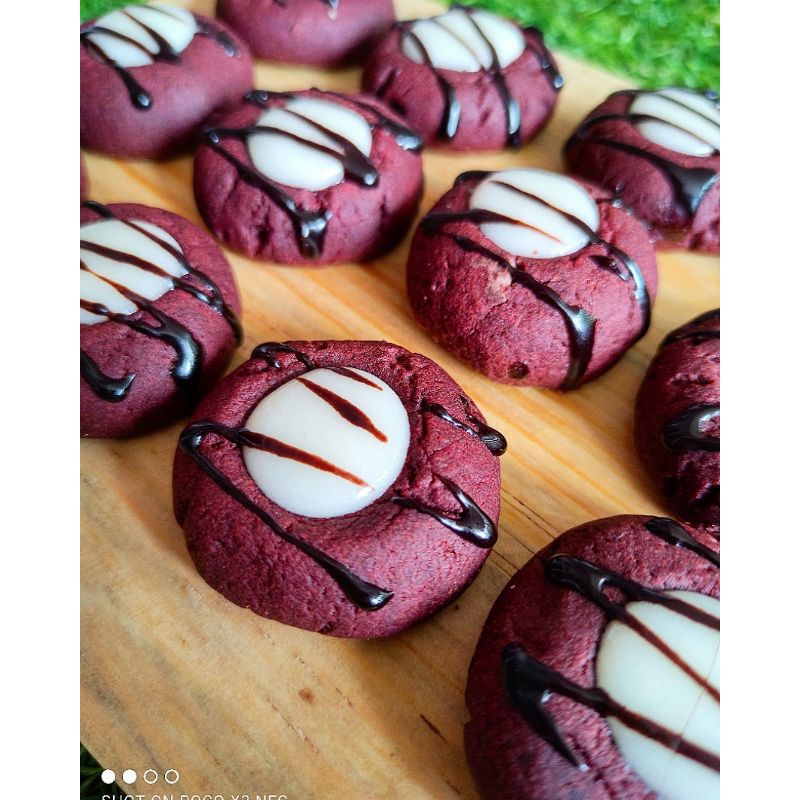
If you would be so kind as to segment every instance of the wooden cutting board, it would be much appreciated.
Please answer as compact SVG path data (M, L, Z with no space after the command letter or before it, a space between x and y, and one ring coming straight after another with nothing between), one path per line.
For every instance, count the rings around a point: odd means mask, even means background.
M650 332L608 374L572 393L501 386L468 369L437 346L415 325L404 294L408 237L395 251L373 263L313 270L264 265L229 253L244 300L245 340L233 360L236 367L260 341L294 339L386 339L433 358L453 376L508 439L508 451L502 458L502 505L499 541L477 580L458 601L427 622L387 641L341 641L270 622L230 603L205 584L193 567L171 508L171 464L182 421L158 433L127 441L82 441L82 721L81 740L106 768L137 771L136 783L121 786L132 794L249 795L285 794L289 800L330 799L366 800L477 797L463 754L464 689L468 665L484 619L507 579L556 534L586 520L619 513L666 513L643 475L631 442L633 396L659 341L669 330L718 304L719 259L711 256L659 253L660 283ZM531 166L560 170L560 146L581 118L607 95L629 83L559 54L565 84L553 120L534 142L517 152L470 155L424 154L425 190L420 216L450 187L456 175L465 170ZM192 159L187 157L161 163L119 161L87 154L93 198L102 202L139 202L172 210L202 226L191 192ZM256 87L286 90L311 87L353 92L360 85L358 69L322 71L261 63L257 67ZM434 14L440 7L426 0L396 0L400 18ZM210 15L212 0L179 3ZM159 782L148 786L141 777L146 769L157 770ZM180 779L170 787L162 776L167 769L177 770Z

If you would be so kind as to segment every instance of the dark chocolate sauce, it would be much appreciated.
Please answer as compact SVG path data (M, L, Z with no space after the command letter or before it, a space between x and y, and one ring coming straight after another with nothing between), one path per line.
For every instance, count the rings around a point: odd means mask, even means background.
M325 387L299 376L298 381L328 404L343 418L351 424L368 432L378 440L385 443L389 440L386 435L375 426L369 416L351 402Z
M552 61L551 55L545 46L542 31L538 28L534 26L529 26L523 29L527 33L532 36L535 42L535 51L529 44L528 48L534 51L540 62L541 69L547 76L553 89L558 91L564 86L564 80Z
M589 770L588 766L570 745L545 706L553 693L579 703L605 717L614 717L631 729L715 771L720 771L719 756L683 739L682 734L673 732L618 703L599 687L582 687L530 656L519 643L511 643L504 648L502 656L502 677L505 693L510 702L532 728L560 754L581 770ZM608 619L628 626L662 653L708 694L719 702L719 691L689 665L670 646L627 611L625 603L633 601L644 601L657 604L709 628L719 630L719 618L665 592L655 590L584 560L557 553L544 563L544 574L556 584L577 592L600 609ZM687 530L671 519L654 517L644 524L647 530L672 545L689 549L718 567L719 556L695 539ZM624 599L614 601L604 592L612 588L613 595Z
M649 532L672 545L685 548L699 555L717 567L721 566L719 554L701 543L676 521L670 518L662 517L654 517L644 524Z
M379 391L383 392L383 387L365 377L354 370L346 367L329 367L330 370L338 374L368 386Z
M341 0L321 0L321 2L333 11L337 11L340 1ZM283 7L288 7L288 0L274 0L277 4Z
M363 488L369 488L369 484L357 476L314 454L261 433L243 428L225 428L225 436L237 445L249 447L273 454L277 457L296 461L317 470L329 473ZM217 432L222 434L224 425Z
M500 432L477 419L469 410L469 401L462 394L460 398L464 408L464 413L470 424L462 422L449 413L442 405L423 400L421 406L421 411L433 414L453 426L480 440L493 455L499 456L506 452L507 442L505 438Z
M505 109L507 145L517 148L521 145L521 113L519 105L508 87L497 51L474 18L472 8L456 4L452 7L464 12L489 51L491 62L490 68L481 70L488 73ZM444 113L437 136L443 141L453 141L458 131L461 115L461 107L454 87L434 64L433 60L422 42L412 29L415 21L395 23L401 34L416 45L424 63L431 71L439 86L444 98ZM525 49L533 52L539 61L542 71L547 75L553 89L558 90L563 86L563 79L555 68L538 29L530 28L524 30L529 36L525 38ZM448 28L448 34L456 37L466 49L472 52L471 46ZM382 97L388 90L391 80L377 90L377 96ZM431 21L438 24L438 18L434 17Z
M208 130L205 135L206 143L234 167L242 180L263 192L285 212L291 219L299 247L305 257L313 259L320 257L324 244L324 238L332 213L327 209L317 211L302 209L291 196L270 179L222 147L222 139L231 138L246 143L249 136L261 133L274 133L292 139L335 158L341 163L345 178L359 183L366 188L378 186L379 176L376 168L364 154L346 138L310 119L284 108L285 113L294 114L335 142L341 150L308 140L301 136L273 127L257 125L234 129L216 128ZM410 130L390 120L367 104L353 101L376 117L371 126L385 128L403 149L414 150L421 148L421 139ZM245 95L245 101L265 109L275 100L286 101L294 98L293 94L253 90Z
M375 121L372 125L387 131L401 149L413 152L420 152L423 148L423 142L422 137L411 129L391 119L380 111L373 105L346 94L328 91L327 94L332 95L355 105L369 114L375 117Z
M476 546L484 548L492 547L497 537L495 525L473 500L455 483L440 475L435 476L447 487L461 506L462 512L456 517L451 517L414 499L395 496L392 501L404 508L410 508L430 516L458 535ZM264 359L272 368L282 368L276 357L278 353L288 353L294 355L307 371L315 369L315 365L307 355L286 344L271 342L260 345L254 349L251 358ZM359 379L364 377L354 373L351 377ZM349 368L338 368L337 371L346 370ZM471 435L475 435L477 431L473 431ZM377 389L382 388L372 384Z
M491 548L497 540L496 526L482 510L458 485L438 473L435 477L450 491L463 510L455 517L451 517L439 510L428 506L416 499L399 496L392 497L392 501L403 508L408 508L432 517L469 543L481 548Z
M336 149L281 129L263 125L255 125L248 128L231 130L216 129L220 135L236 135L244 141L247 137L257 133L274 133L289 138L334 158L340 162L346 177L367 187L378 186L379 179L377 170L367 157L348 139L329 128L284 106L282 110L312 127L334 142L341 150ZM263 109L267 109L272 99L291 100L293 95L272 93L261 90L254 90L245 95L245 100Z
M251 441L244 441L242 429L233 429L214 422L198 422L190 425L180 434L179 447L220 487L273 531L276 535L302 552L324 569L337 583L348 598L359 608L369 611L379 610L392 599L393 593L363 579L343 564L285 530L268 512L261 508L215 466L210 459L201 449L203 438L210 434L215 434L237 445L253 446Z
M691 339L691 343L695 345L705 341L720 339L720 329L719 325L720 315L720 309L715 309L700 315L682 327L674 331L665 338L661 344L662 348L679 341L687 339ZM717 322L717 328L711 328L705 327L705 323L713 321Z
M597 114L585 120L567 142L565 149L584 143L598 144L621 151L647 161L659 170L672 185L676 200L682 207L688 218L694 216L704 196L719 179L719 170L702 167L687 168L679 165L668 159L639 146L617 141L593 134L593 129L605 122L616 120L623 120L633 123L657 118L644 115L625 113L609 114ZM634 90L626 90L614 94L634 97L641 92Z
M81 349L80 356L80 365L81 375L89 385L96 395L109 402L120 402L126 398L135 377L134 373L127 373L121 378L113 378L102 372L94 360Z
M137 312L144 312L155 319L155 325L134 314L128 315L112 312L101 304L81 300L81 308L91 313L107 317L109 321L117 322L145 335L164 341L174 349L177 358L172 373L175 383L184 394L189 408L198 401L198 386L203 360L202 347L185 327L155 307L154 303L106 277L98 276L137 307ZM115 219L148 238L172 256L186 271L185 275L176 277L152 262L108 246L81 240L80 248L117 262L134 266L169 281L171 288L184 291L207 305L226 319L232 329L237 342L241 342L242 330L237 315L224 300L218 286L204 273L191 266L181 251L135 222L117 217L108 207L92 201L82 204L105 219ZM85 366L82 352L82 374L98 396L111 402L118 402L125 398L134 378L132 374L124 387L117 386L115 379L103 379L99 370L92 370L87 361ZM88 266L81 260L81 269L91 272Z
M240 51L233 39L226 33L222 30L214 26L207 21L203 21L196 18L197 26L197 34L206 36L214 40L224 51L228 57L240 57Z
M304 367L308 372L316 368L312 361L307 355L285 343L271 342L266 342L255 347L250 356L251 359L260 359L266 361L273 369L282 369L281 364L275 355L283 353L293 355Z
M589 226L580 219L549 203L537 195L520 189L503 181L494 181L499 185L524 197L532 199L545 205L563 216L570 222L581 230L588 239L590 244L596 244L606 248L608 256L594 256L593 260L604 269L614 272L621 279L632 284L633 293L641 314L642 320L637 340L642 338L649 328L651 316L651 304L644 277L637 263L626 253L602 238ZM619 206L616 200L611 200L612 204Z
M550 287L537 281L525 271L516 267L505 257L465 237L443 232L465 250L478 253L493 260L511 274L512 283L518 283L533 292L538 298L558 311L565 320L570 340L570 363L567 374L560 388L565 390L576 387L582 379L592 356L596 318L588 312L568 304ZM650 326L651 308L649 293L640 267L628 254L600 237L580 219L556 207L539 197L503 181L496 181L497 184L524 197L532 199L554 210L580 229L588 238L588 243L604 247L609 255L590 255L591 260L600 267L617 275L621 280L629 282L641 315L641 322L637 340L644 336ZM430 232L437 230L449 222L470 221L478 225L490 222L505 222L528 227L544 235L548 234L528 224L496 212L483 209L469 209L462 212L432 212L422 220L421 229ZM485 171L470 171L457 176L455 186L468 181L483 179L493 173ZM617 200L611 200L613 206L621 207Z
M512 282L520 285L532 292L537 298L559 312L566 324L570 342L570 361L566 376L559 387L564 390L571 389L579 384L588 366L593 349L596 319L589 312L567 303L560 295L547 285L538 281L525 271L513 266L506 257L466 237L445 231L441 233L455 242L467 252L473 252L490 259L510 273ZM447 222L468 219L478 223L507 219L487 211L476 210L471 212L448 214L429 214L421 223L423 230L434 230Z
M122 67L111 58L90 38L92 34L101 33L122 41L145 53L154 62L160 61L175 64L180 62L180 56L164 38L154 29L127 12L123 11L125 15L152 37L158 47L158 51L153 53L134 38L102 26L95 24L80 32L81 42L95 58L113 69L124 83L133 105L140 110L149 110L153 104L152 96L131 74L128 68ZM204 35L213 39L229 57L239 57L240 53L232 39L221 30L195 17L197 28L196 35ZM174 16L166 9L155 6L147 6L147 8L169 16Z
M570 680L533 658L518 643L511 643L504 648L502 654L503 685L508 699L534 731L566 759L582 771L588 771L589 767L570 745L546 707L551 695L556 694L581 704L605 717L615 717L627 727L660 743L667 748L716 771L720 769L720 757L688 741L681 736L614 701L607 693L598 687L586 688Z
M703 433L703 427L715 417L720 416L720 404L695 404L690 406L678 416L667 423L662 432L662 442L665 448L674 452L703 451L716 452L720 450L720 438Z
M137 312L144 312L155 319L155 325L133 315L120 314L110 310L102 304L81 300L80 307L90 313L107 317L108 321L119 323L147 336L166 342L175 351L176 361L172 370L172 376L176 385L184 395L188 407L194 406L199 398L199 379L203 361L203 353L201 345L183 325L165 314L150 301L125 287L107 278L102 278L111 286L137 307ZM90 271L82 260L80 269Z

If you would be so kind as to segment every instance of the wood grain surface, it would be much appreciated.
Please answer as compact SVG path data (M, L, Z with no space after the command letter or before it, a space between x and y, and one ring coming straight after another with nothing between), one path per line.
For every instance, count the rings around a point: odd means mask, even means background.
M477 797L463 754L464 688L469 661L486 614L509 577L554 536L585 520L620 513L662 513L666 510L643 476L631 440L633 396L659 341L669 330L718 303L719 259L686 253L659 253L660 285L650 331L608 374L572 393L500 386L463 366L428 339L414 323L404 292L408 237L394 252L372 263L309 270L266 265L228 253L243 295L246 338L233 360L236 367L260 341L294 339L386 339L433 358L455 378L509 441L502 463L502 502L499 541L476 582L458 601L427 622L389 640L364 642L337 640L270 622L230 603L205 584L193 567L171 508L171 464L182 421L161 432L127 441L82 441L82 645L82 741L105 767L139 773L130 794L249 795L285 794L289 800ZM464 170L530 165L561 170L560 146L581 118L610 92L628 85L622 80L561 55L558 59L566 82L553 120L534 142L517 152L471 155L423 154L426 184L422 215ZM202 225L191 191L192 160L189 156L165 162L123 162L87 154L93 198L102 202L138 202L166 208ZM348 91L359 88L358 69L322 71L260 63L255 86L283 90L318 87ZM424 0L397 0L399 17L429 15L440 7ZM148 767L159 772L159 782L148 786L141 777ZM162 776L166 769L178 770L179 782L168 787ZM180 3L211 14L211 0Z

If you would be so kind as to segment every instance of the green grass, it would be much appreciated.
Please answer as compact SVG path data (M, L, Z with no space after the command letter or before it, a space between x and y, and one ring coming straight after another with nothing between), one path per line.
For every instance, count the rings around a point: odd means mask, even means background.
M103 769L87 750L81 744L80 751L80 800L100 800L104 794L123 794L116 784L108 785L102 782L100 775Z
M629 78L647 88L675 84L698 89L719 89L719 57L720 11L719 0L465 0L469 4L491 9L524 23L537 25L545 33L547 44Z
M543 30L550 45L650 87L674 84L700 89L719 89L719 53L720 9L719 0L465 0L470 4L496 11L526 24L535 24ZM125 3L121 0L81 0L81 17L85 20Z
M700 89L719 89L719 35L720 25L719 0L466 0L469 4L486 8L513 18L526 25L535 24L543 30L549 45L631 79L635 83L650 87L674 84ZM96 800L113 789L101 783L99 776L102 769L85 749L81 747L81 800ZM125 0L81 0L81 19L86 20L126 4Z

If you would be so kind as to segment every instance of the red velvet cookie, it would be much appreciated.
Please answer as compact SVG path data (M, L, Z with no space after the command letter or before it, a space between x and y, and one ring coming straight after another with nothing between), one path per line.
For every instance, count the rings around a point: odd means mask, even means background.
M509 145L517 148L532 138L548 121L563 83L552 56L545 46L540 32L534 28L522 29L512 21L478 9L456 7L435 18L400 22L378 44L365 65L363 87L405 116L427 143L457 151L497 150Z
M373 98L312 90L292 93L252 91L207 133L195 159L194 188L198 207L212 232L232 248L256 259L308 266L371 259L393 246L408 228L416 212L422 188L421 139L404 125L399 117Z
M254 55L261 58L296 64L306 64L324 67L337 65L355 59L392 25L395 19L393 0L217 0L217 14L235 30L249 45Z
M224 371L240 337L240 302L231 268L210 235L178 216L163 210L135 204L104 205L88 201L81 209L81 436L124 437L170 422L186 412Z
M81 100L80 109L82 146L118 157L157 158L171 155L189 142L202 122L211 114L238 99L252 84L252 63L247 46L221 23L177 7L159 3L145 6L133 5L112 12L81 27Z
M234 603L289 625L343 637L369 638L392 635L425 618L459 595L475 577L496 539L500 481L498 456L506 449L503 437L485 424L480 412L446 373L429 359L385 342L324 341L263 344L255 349L251 359L223 380L203 402L181 437L174 468L174 508L195 564L205 580Z
M602 185L621 197L641 219L652 226L655 235L664 246L719 252L720 240L720 185L719 96L710 93L705 95L679 88L667 88L655 92L630 90L615 93L591 112L565 145L565 159L570 171Z
M638 393L635 416L635 439L637 450L648 472L658 484L676 511L685 519L701 523L720 523L720 313L716 310L702 315L669 334L660 347L649 368Z
M470 667L466 695L470 719L465 728L466 755L483 800L710 800L719 797L719 542L711 535L666 518L619 516L587 523L561 535L513 576L490 612Z
M408 264L407 291L417 320L440 345L492 379L504 383L571 389L607 370L646 332L657 285L656 261L647 231L608 191L539 169L514 169L494 173L472 172L459 176L455 185L423 219L412 241Z

